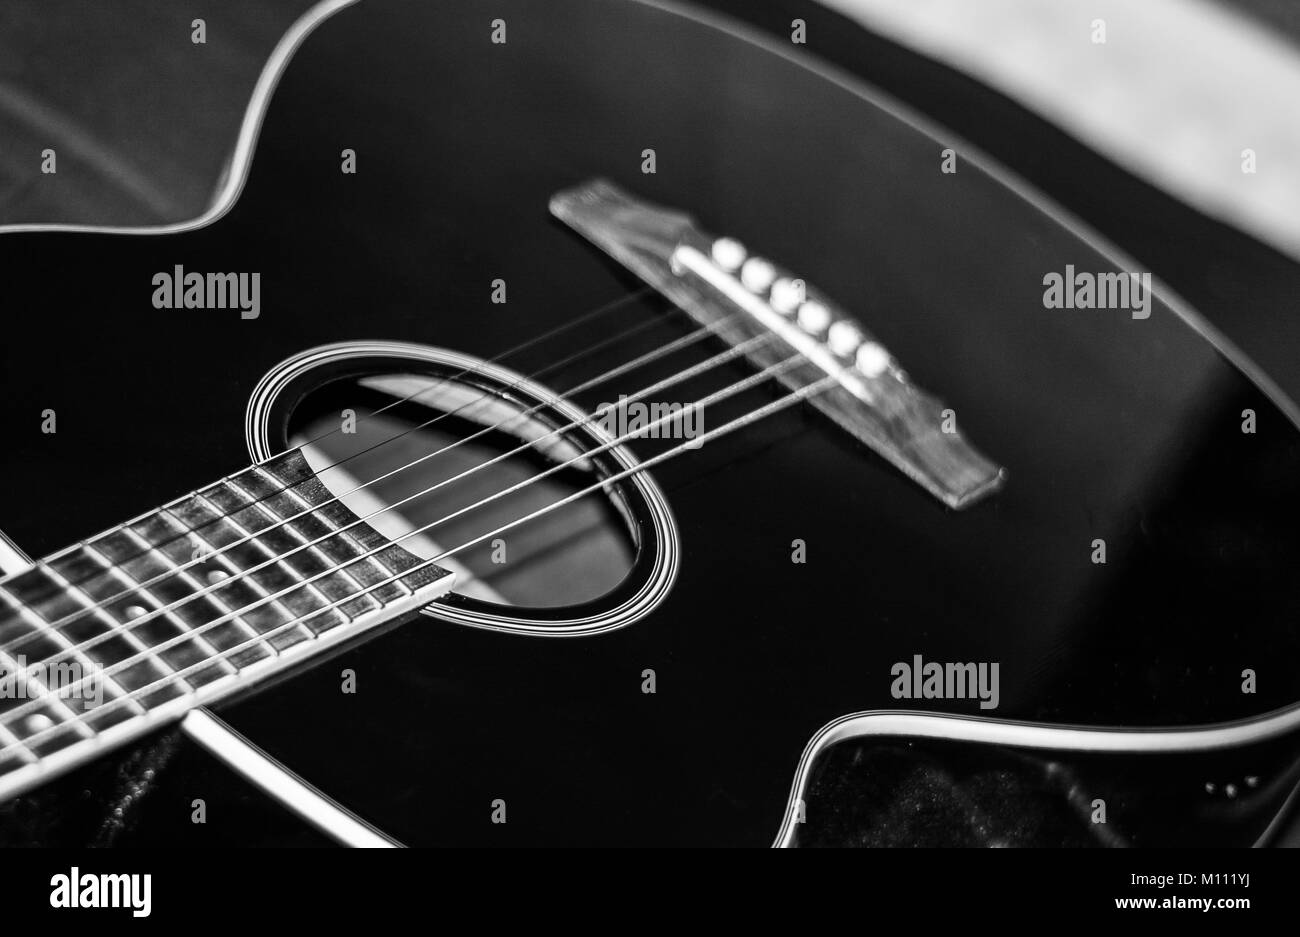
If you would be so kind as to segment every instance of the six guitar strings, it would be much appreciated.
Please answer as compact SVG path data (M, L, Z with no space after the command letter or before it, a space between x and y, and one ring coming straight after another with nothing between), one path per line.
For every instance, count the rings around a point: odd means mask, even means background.
M266 640L287 629L296 627L303 621L397 581L512 528L538 518L585 496L606 488L633 474L644 471L688 449L697 448L702 443L719 437L788 407L834 386L834 378L826 378L800 388L711 430L683 445L676 446L646 461L636 463L626 470L606 477L559 500L428 559L417 565L334 602L295 618L204 660L170 673L165 677L102 704L94 710L96 714L119 704L139 699L195 670L205 668ZM237 609L193 629L187 630L170 639L110 665L104 673L111 674L179 643L189 640L222 623L236 618L253 609L310 584L315 580L344 570L403 540L443 524L456 517L483 506L589 457L622 445L631 439L644 435L653 428L680 418L680 413L672 413L634 431L611 439L571 460L561 463L421 527L408 532L369 551L278 592L264 597L243 608ZM172 576L196 562L203 562L244 542L254 539L270 530L287 524L351 493L366 487L478 437L538 411L548 404L543 402L440 449L436 450L331 499L225 545L212 553L201 556L159 575L47 625L48 628L60 629L78 618L103 610L108 604L162 579ZM383 507L313 541L302 543L286 553L275 556L261 564L240 572L235 578L247 577L262 568L275 564L292 555L345 532L352 527L378 515L393 510L414 499L423 497L442 487L534 446L544 439L584 427L591 428L605 414L606 406L588 416L557 428L539 439L529 441L518 447L394 503ZM581 392L617 376L645 365L716 333L730 318L697 329L685 336L605 372L566 391L565 396ZM765 334L739 344L623 398L618 407L700 374L728 361L734 360L773 336ZM702 408L757 386L789 369L800 361L800 355L796 354L694 402L691 407ZM501 353L489 361L495 361L508 357L588 320L605 314L645 295L649 290L643 289L570 321L559 327ZM223 580L123 624L125 630L130 631L152 618L228 584L230 580ZM473 405L473 400L454 410L442 413L432 419L349 455L324 469L344 463L364 453L385 445ZM70 727L70 719L20 738L15 742L0 747L0 757L21 746L30 750L33 744ZM598 348L624 339L656 322L652 320L581 351L534 374L534 378L555 369L570 361L589 355ZM39 697L0 716L0 721L11 726L15 719L40 709L46 702L43 697ZM372 416L405 402L415 399L472 370L468 368L458 374L444 379L433 387L424 387L375 411ZM75 653L118 634L115 629L59 652L50 662L56 661L66 654ZM0 647L0 651L6 651L38 635L28 634ZM247 508L276 494L294 488L295 482L252 502ZM194 534L215 521L210 521L178 535L174 540ZM335 429L302 443L298 448L341 431ZM46 559L54 559L68 551L62 551ZM129 521L114 529L123 529L133 522ZM187 496L174 500L171 504L182 502Z

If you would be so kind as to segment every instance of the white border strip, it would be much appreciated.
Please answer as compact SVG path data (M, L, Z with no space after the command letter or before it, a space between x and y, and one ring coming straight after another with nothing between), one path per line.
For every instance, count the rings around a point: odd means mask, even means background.
M1062 750L1097 753L1161 754L1211 752L1265 741L1300 727L1300 703L1252 720L1204 726L1168 729L1131 729L1074 727L919 712L879 710L850 714L831 721L813 736L802 754L789 795L785 815L773 846L782 848L793 847L799 809L814 761L832 746L847 739L875 736L926 738L1035 749ZM1261 845L1273 834L1297 797L1297 790L1292 792L1256 845Z
M0 576L12 574L26 569L33 565L31 559L0 530Z
M362 848L390 848L400 845L323 794L230 728L214 715L200 709L187 714L181 728L191 737L236 771L318 828L348 846Z
M272 94L292 56L302 42L320 23L359 0L323 0L298 18L275 46L260 74L241 122L238 138L219 190L207 210L196 218L172 224L134 227L55 224L32 224L0 225L0 233L47 232L89 232L132 235L159 235L183 232L207 226L226 214L240 195L247 179L260 129Z

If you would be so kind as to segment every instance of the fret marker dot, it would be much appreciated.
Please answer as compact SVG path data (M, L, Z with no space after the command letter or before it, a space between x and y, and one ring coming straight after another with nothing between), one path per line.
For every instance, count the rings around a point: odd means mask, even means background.
M131 605L125 609L124 613L127 618L132 619L138 618L146 614L148 610L144 607L139 605Z
M208 572L206 577L209 584L216 585L223 582L229 578L229 573L223 570L217 569Z
M51 728L55 725L54 720L47 715L38 713L27 718L26 722L26 726L29 732L34 733L42 732Z

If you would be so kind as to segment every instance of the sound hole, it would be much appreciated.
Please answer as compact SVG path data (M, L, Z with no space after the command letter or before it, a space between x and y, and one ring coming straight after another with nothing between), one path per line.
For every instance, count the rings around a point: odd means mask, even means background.
M515 523L601 481L608 474L601 459L585 455L601 442L579 428L564 430L573 419L526 396L481 379L396 370L339 377L309 391L288 415L288 443L299 447L326 487L359 517L410 552L457 572L457 594L494 605L543 609L582 605L615 590L633 567L637 552L633 514L615 485L610 496L599 490L523 523Z

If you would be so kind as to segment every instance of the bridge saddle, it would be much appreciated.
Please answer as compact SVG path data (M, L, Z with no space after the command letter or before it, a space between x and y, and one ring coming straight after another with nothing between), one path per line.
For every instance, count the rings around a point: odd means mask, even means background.
M1000 487L1007 473L965 441L944 404L915 386L890 353L862 324L810 285L770 261L748 253L744 246L732 238L718 237L700 229L689 215L638 200L605 179L596 179L553 196L550 211L733 346L765 333L777 335L781 341L758 343L746 356L763 369L786 359L792 348L802 356L801 363L778 377L793 390L831 374L839 385L808 401L951 508L964 508Z

